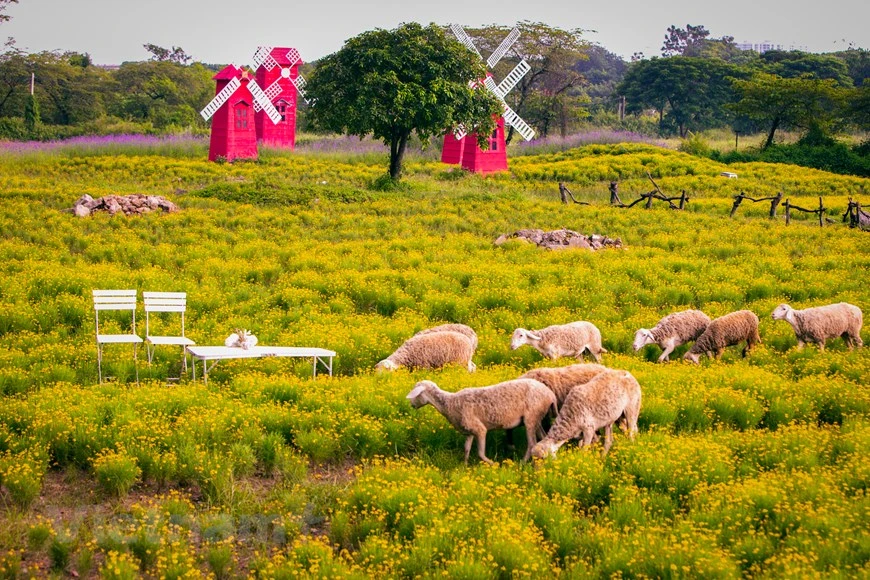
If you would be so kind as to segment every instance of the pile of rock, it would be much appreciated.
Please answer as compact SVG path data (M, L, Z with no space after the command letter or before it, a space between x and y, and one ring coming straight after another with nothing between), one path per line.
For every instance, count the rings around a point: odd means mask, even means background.
M525 229L509 234L503 234L495 241L495 245L501 245L510 240L517 239L529 242L548 249L560 249L579 248L593 250L598 250L604 248L622 248L623 245L620 238L615 238L594 234L588 236L568 229L563 229L546 232L539 229Z
M127 215L138 215L160 209L166 212L173 212L179 210L178 206L161 196L137 194L123 196L115 195L110 195L95 199L85 193L75 203L71 210L76 216L85 217L96 211L105 211L112 215L119 213L123 213Z

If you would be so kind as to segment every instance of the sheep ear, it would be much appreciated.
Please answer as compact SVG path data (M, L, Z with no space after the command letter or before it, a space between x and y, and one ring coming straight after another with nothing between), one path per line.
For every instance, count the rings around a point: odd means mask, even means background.
M408 399L414 399L420 395L424 391L425 391L428 385L424 383L418 383L406 397Z
M543 338L539 335L537 335L531 332L527 332L527 336L532 339L535 340L540 340Z

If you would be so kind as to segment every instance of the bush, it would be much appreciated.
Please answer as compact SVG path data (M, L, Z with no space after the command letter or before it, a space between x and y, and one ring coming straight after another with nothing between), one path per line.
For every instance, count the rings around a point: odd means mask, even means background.
M93 463L94 471L98 482L105 492L118 497L124 496L140 477L142 472L137 464L136 459L122 452L109 451L98 456Z

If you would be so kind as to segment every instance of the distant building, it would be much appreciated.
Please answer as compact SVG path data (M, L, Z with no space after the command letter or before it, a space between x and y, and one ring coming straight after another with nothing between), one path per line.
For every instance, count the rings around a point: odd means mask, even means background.
M760 43L742 42L735 43L736 47L742 50L751 50L761 54L767 51L774 50L782 50L783 46L780 44L774 44L768 40Z

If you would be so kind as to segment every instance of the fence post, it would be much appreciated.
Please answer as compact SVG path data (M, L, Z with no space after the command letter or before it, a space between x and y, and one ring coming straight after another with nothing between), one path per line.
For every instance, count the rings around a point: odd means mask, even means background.
M783 192L778 192L776 196L772 199L769 217L774 219L776 216L776 212L777 208L781 201L783 196Z
M623 205L618 195L618 182L614 181L611 181L609 186L610 194L610 205Z
M679 206L679 210L683 210L687 201L688 201L688 197L685 190L682 190L681 195Z
M745 197L745 192L741 192L740 194L734 197L734 202L729 217L733 217Z
M824 221L824 213L825 209L823 205L823 201L821 195L819 198L819 223L820 227L823 227Z
M789 225L791 220L791 209L790 200L786 198L785 205L785 221L786 225Z
M653 192L650 192L647 196L647 201L645 207L645 209L651 209L653 198Z

